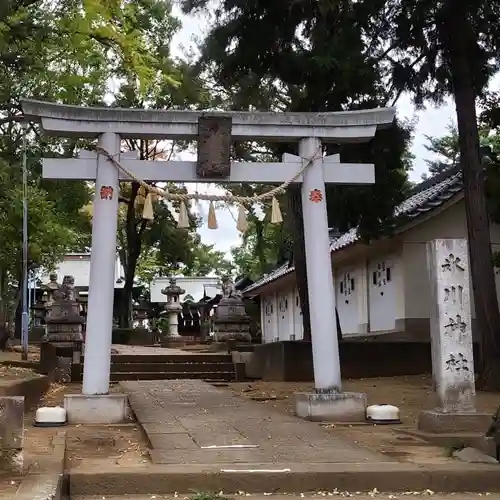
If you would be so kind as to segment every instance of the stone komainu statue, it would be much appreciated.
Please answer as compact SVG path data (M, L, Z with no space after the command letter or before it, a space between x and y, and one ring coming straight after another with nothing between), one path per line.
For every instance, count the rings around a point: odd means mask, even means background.
M228 277L224 277L222 280L222 285L223 297L226 298L236 298L240 299L242 298L242 294L236 290L235 286L231 279Z
M73 302L77 300L77 292L75 288L74 281L74 277L70 275L66 275L63 279L62 285L57 289L53 293L55 301L60 302L65 301L69 301Z
M61 286L57 281L58 277L56 273L51 273L49 277L50 280L48 284L44 285L44 289L47 295L47 306L50 306L56 299L56 295Z

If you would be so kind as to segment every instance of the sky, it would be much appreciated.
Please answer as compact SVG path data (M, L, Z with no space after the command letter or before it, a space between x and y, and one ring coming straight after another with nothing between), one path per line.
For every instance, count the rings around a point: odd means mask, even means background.
M426 136L438 137L446 134L448 125L456 123L454 103L450 100L438 108L429 105L425 110L416 112L409 96L403 95L396 104L397 113L399 117L416 121L412 151L416 158L413 170L410 174L410 180L417 181L421 180L421 175L427 171L425 159L432 159L432 155L425 149ZM217 209L218 230L211 230L206 227L206 222L199 230L203 243L214 244L216 249L225 252L229 252L231 246L238 245L240 238L235 222L236 210L229 208L225 210ZM174 6L174 14L182 21L182 28L175 36L173 42L173 55L181 56L184 50L194 49L196 43L196 39L200 39L207 30L207 18L202 16L184 16L178 8ZM201 193L211 193L218 192L216 187L200 184L197 189ZM491 82L491 88L500 89L500 74ZM202 215L208 213L208 206L206 202L201 202ZM188 186L188 190L192 192L196 190L196 186Z

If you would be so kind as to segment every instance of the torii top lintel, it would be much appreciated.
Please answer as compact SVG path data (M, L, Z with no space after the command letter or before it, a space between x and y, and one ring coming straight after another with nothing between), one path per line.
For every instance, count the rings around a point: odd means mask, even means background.
M326 142L342 143L368 141L375 135L377 128L391 125L395 116L395 108L383 108L355 111L315 113L233 112L207 111L176 111L129 109L107 107L97 108L66 105L33 100L21 100L24 116L34 121L40 122L44 131L49 135L68 137L95 137L106 132L114 132L125 138L160 139L195 139L198 135L198 120L200 116L227 116L232 118L231 138L237 140L266 140L280 142L290 142L307 137L314 137Z

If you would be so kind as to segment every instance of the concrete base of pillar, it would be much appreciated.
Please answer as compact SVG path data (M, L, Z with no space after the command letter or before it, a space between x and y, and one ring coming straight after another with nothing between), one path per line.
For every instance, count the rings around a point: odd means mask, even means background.
M67 419L68 423L81 424L105 424L124 423L130 416L130 410L128 404L128 396L124 394L91 395L77 394L69 394L64 396L64 406L67 413Z
M418 422L418 429L430 433L449 433L478 432L485 433L492 421L492 415L487 413L471 412L444 412L437 410L424 410L420 412Z
M299 392L295 394L295 410L298 417L313 421L346 422L363 422L366 418L367 395L363 393L354 393L350 392L334 393Z

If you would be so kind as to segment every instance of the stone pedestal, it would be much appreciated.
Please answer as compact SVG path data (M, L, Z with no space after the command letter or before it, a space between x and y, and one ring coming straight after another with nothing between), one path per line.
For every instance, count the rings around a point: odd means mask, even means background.
M442 434L449 433L466 433L485 432L492 420L491 414L476 412L477 411L457 412L444 412L438 408L434 410L424 410L420 412L418 423L419 429L423 431Z
M367 395L363 393L341 392L298 392L294 394L295 400L295 410L298 417L313 421L344 422L364 422L366 418Z
M0 397L0 470L4 471L18 472L22 472L24 464L23 457L24 415L24 397Z
M179 311L170 311L166 314L168 314L169 326L169 337L172 338L176 338L180 337L179 333L178 332L178 315L180 311L181 313L181 307Z
M241 342L251 342L250 325L251 319L246 313L244 303L242 298L238 296L231 296L229 297L223 297L217 306L214 317L214 342L221 342L237 341Z
M64 405L67 415L67 421L71 424L113 424L126 422L130 415L127 394L121 394L113 393L111 394L101 395L67 394L64 397Z
M486 420L484 416L475 412L475 392L470 300L470 285L467 241L463 239L441 239L428 242L428 263L431 291L431 308L430 312L433 377L437 395L437 408L431 411L423 411L419 419L419 429L428 432L446 432L485 431L491 416Z
M76 366L80 366L83 340L82 333L82 327L84 320L80 315L80 305L76 299L74 287L74 279L70 276L65 276L61 287L54 292L54 302L50 305L46 319L47 329L41 345L40 360L42 372L47 374L52 382L63 383L70 383L75 377Z
M49 376L49 379L53 382L66 384L80 379L81 373L82 342L56 342L58 341L49 342L43 341L40 347L40 357L41 371Z

